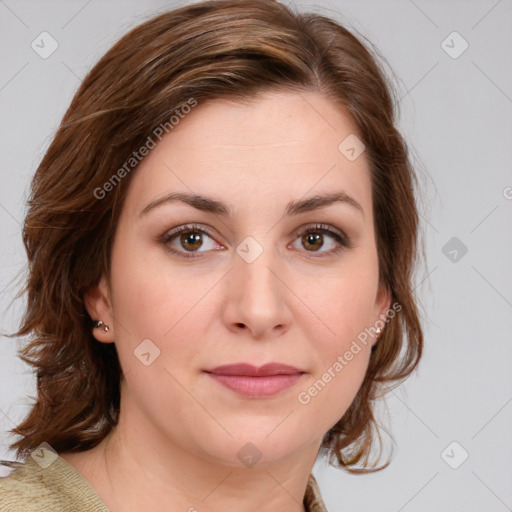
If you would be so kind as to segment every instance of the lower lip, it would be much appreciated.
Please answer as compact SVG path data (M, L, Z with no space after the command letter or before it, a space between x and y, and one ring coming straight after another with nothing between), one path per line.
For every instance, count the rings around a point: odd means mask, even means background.
M224 386L241 395L255 397L266 397L274 395L292 386L301 378L302 374L298 373L297 374L257 376L223 375L208 373L209 376Z

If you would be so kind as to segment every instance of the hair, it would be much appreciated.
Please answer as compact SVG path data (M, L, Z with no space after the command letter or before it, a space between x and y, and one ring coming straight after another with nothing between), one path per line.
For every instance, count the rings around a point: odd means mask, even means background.
M110 277L110 254L115 230L128 187L137 165L123 174L128 157L145 144L152 133L191 100L201 103L217 99L248 101L267 91L315 92L323 95L355 121L370 169L380 284L385 285L402 310L389 320L372 352L364 381L346 413L324 436L321 448L331 464L353 472L378 471L389 464L376 468L370 459L378 426L373 408L383 392L397 385L416 368L422 354L423 336L412 280L418 254L418 212L415 197L416 179L405 140L395 127L397 107L393 89L377 61L379 53L334 20L315 13L300 13L274 0L213 0L190 4L151 18L124 35L90 70L75 95L32 180L22 235L28 261L26 280L17 298L26 295L27 300L19 330L10 336L28 336L18 355L37 373L37 395L26 418L9 432L22 437L11 445L19 459L46 441L57 451L83 451L96 446L117 424L120 407L120 381L123 377L114 344L97 343L92 334L93 323L84 305L84 292L103 276ZM117 169L118 180L111 184Z

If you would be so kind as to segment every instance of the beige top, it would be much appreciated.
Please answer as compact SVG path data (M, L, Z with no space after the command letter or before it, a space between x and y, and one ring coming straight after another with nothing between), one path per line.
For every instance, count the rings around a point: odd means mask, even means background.
M0 478L0 511L5 512L104 512L110 512L89 483L66 461L59 456L46 468L41 467L30 455L24 463L0 460L0 464L15 468L7 477ZM306 512L327 512L314 477L310 475L304 499Z

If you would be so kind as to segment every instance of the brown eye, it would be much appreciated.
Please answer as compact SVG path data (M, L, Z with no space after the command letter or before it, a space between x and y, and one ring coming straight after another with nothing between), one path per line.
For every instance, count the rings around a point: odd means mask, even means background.
M324 225L316 225L304 230L300 231L295 235L300 237L300 248L304 248L309 253L317 257L327 256L336 254L341 250L352 246L348 238L341 232L335 231L328 226Z
M317 234L307 233L302 236L302 240L303 246L307 249L315 250L321 249L324 243L323 238L323 234Z
M172 230L163 235L160 239L161 243L171 252L185 258L200 257L202 253L210 250L214 250L223 247L216 243L212 235L207 232L205 228L192 225L183 225Z
M181 246L187 250L194 251L200 248L203 244L202 237L198 232L186 232L180 234L180 238L179 238Z

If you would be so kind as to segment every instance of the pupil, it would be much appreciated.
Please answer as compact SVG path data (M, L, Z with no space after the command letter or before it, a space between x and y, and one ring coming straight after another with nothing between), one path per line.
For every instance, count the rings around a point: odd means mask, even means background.
M199 248L202 244L201 239L201 235L192 233L186 233L181 235L181 241L184 246L189 245L191 249L195 249Z
M316 234L318 235L312 234L311 233L306 235L306 244L310 246L315 246L316 243L316 247L312 247L317 249L321 247L322 243L318 244L317 242L321 239L322 235Z

